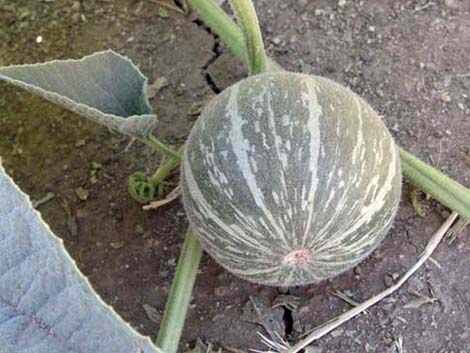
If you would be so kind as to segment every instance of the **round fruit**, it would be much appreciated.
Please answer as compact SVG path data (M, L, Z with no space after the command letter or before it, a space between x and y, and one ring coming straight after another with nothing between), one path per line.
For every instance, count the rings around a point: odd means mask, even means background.
M332 277L354 266L370 253L384 237L393 220L400 199L401 181L400 164L396 146L382 121L366 102L349 90L325 78L286 72L257 75L247 78L228 88L207 105L190 135L183 160L182 179L183 200L189 219L202 246L219 263L234 274L257 283L281 286L302 285Z

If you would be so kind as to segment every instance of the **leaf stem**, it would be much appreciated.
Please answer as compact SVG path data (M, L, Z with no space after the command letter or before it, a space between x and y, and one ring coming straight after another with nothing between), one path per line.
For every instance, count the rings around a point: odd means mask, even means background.
M188 2L198 13L203 20L222 41L236 57L240 59L244 64L248 66L248 59L247 59L245 42L243 34L239 27L235 24L227 13L213 0L188 0ZM269 57L267 57L268 71L283 71L283 68Z
M184 144L175 152L175 157L170 158L167 162L160 167L150 178L150 181L155 184L159 184L163 182L170 173L180 164L182 155L184 151L185 146Z
M169 147L156 138L153 134L149 134L146 139L146 142L157 151L161 153L167 157L171 159L175 158L180 160L182 156L178 155L178 152Z
M229 0L243 34L246 48L248 66L250 75L254 75L268 71L267 58L263 42L261 31L256 13L252 0Z
M420 160L399 147L399 153L401 158L402 170L404 176L411 181L411 183L418 187L446 206L455 211L465 218L470 219L470 190L429 165Z
M229 15L224 11L220 7L214 0L189 0L189 4L196 10L203 20L219 37L227 46L233 54L241 60L244 64L248 64L246 53L246 49L243 34L235 23L231 19Z
M192 230L188 229L180 256L171 288L160 327L156 344L164 353L177 353L179 342L182 332L196 277L200 260L202 256L202 249L199 243L193 234Z

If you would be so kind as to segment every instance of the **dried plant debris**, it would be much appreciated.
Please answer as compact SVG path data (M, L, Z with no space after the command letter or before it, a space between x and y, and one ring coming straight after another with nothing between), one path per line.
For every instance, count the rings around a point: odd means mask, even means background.
M39 199L35 200L32 200L32 204L33 208L37 208L44 204L45 204L50 201L55 197L55 194L51 192L48 192L47 194Z
M162 77L157 78L152 84L148 85L147 90L147 95L149 99L153 99L162 89L166 87L170 84L167 78L162 76Z
M404 305L404 309L405 308L417 309L426 304L431 304L437 301L438 299L431 294L431 296L429 296L422 294L418 292L412 292L412 293L415 297L416 298L410 300L407 304Z
M222 349L214 350L213 344L209 343L205 344L200 338L198 338L193 346L185 351L185 353L222 353ZM240 353L244 353L241 350Z
M342 300L347 303L353 307L360 305L360 303L359 303L352 298L352 292L348 290L343 292L339 290L335 289L334 291L330 290L329 291L330 294ZM368 314L369 313L366 309L366 311L364 311L364 314Z
M426 211L429 207L429 206L422 203L423 197L422 199L423 192L419 189L415 189L410 192L410 199L413 207L416 213L419 217L424 218L426 215Z
M61 204L61 205L64 210L66 214L66 225L69 231L71 236L74 238L78 237L79 233L78 226L76 219L72 213L71 209L67 200L67 199L63 198Z
M149 204L142 207L145 211L157 209L173 201L178 198L181 194L181 190L179 185L174 189L163 199L150 202Z
M462 217L461 216L458 220L449 231L447 234L446 238L449 244L453 243L456 239L457 239L470 223L470 220L468 220Z
M157 324L160 323L160 322L162 315L156 308L148 304L143 304L143 308L148 318L153 322Z

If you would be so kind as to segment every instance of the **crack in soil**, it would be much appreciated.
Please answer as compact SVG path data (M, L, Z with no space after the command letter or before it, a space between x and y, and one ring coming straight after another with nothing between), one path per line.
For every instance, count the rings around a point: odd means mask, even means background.
M286 305L281 305L282 309L284 310L283 319L285 327L284 334L284 339L288 339L291 334L292 334L293 330L294 321L293 316L293 311ZM290 295L290 290L288 290L283 294L287 295Z
M222 50L219 37L214 33L212 31L201 19L196 19L192 22L195 24L202 30L206 31L209 35L213 37L214 44L212 48L212 55L201 67L201 73L206 81L206 82L213 92L217 94L223 90L218 87L208 71L209 67L219 58L222 53Z

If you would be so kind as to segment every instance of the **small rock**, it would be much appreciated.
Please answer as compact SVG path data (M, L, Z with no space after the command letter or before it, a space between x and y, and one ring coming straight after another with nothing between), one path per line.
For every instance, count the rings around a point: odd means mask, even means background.
M450 103L451 101L451 97L449 93L447 92L443 92L440 97L443 102L446 103Z
M346 0L339 0L338 3L338 7L342 8L343 7L346 5Z
M281 39L277 36L272 39L272 43L277 46L281 44Z
M135 230L137 234L142 235L144 233L144 229L141 225L137 225L135 229Z
M102 164L98 163L99 162L92 161L91 163L92 169L97 170L102 168L103 167Z
M369 26L368 29L370 32L375 32L376 29L375 26Z
M465 107L463 103L459 102L457 105L460 110L464 111L465 109Z
M81 147L86 145L86 141L82 139L80 140L79 140L75 143L75 147Z
M169 16L169 11L166 9L162 7L158 7L157 12L157 16L159 16L161 18L168 18Z
M81 187L75 189L75 191L77 195L80 200L85 201L88 199L89 195L89 191Z
M214 289L214 294L219 297L228 295L231 291L230 292L230 288L222 286Z
M122 241L119 241L115 242L111 242L110 245L113 249L119 249L121 248L126 244Z

